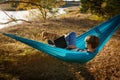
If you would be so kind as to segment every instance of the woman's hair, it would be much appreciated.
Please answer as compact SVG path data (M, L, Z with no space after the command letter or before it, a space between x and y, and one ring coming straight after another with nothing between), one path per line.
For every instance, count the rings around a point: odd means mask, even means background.
M91 36L87 36L85 39L85 41L87 44L91 44L91 46L93 49L97 48L100 42L100 41L99 37L92 35Z

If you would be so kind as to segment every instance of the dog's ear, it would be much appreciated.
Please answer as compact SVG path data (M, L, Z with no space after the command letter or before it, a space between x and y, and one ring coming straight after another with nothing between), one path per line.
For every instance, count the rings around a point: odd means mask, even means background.
M41 35L43 36L41 37L44 37L45 31L42 31Z
M42 40L45 41L47 39L48 33L49 32L43 31L41 37L42 35Z
M44 33L42 31L41 36L42 38Z
M43 30L41 34L43 35L47 32L44 31Z

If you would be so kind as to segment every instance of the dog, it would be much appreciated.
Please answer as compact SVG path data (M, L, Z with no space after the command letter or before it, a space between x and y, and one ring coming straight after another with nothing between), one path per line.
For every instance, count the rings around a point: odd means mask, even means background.
M51 33L49 32L44 31L43 30L42 35L43 40L54 40L60 37L58 34Z

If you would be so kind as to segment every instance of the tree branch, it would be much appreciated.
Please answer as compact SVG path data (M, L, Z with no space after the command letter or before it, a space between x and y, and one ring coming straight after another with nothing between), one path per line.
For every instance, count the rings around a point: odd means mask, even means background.
M10 0L8 1L6 1L0 2L0 4L12 3L15 2L23 3L32 4L33 5L43 7L39 4L34 3L32 2L22 1L18 0L20 1Z
M3 23L1 21L0 24L7 24L13 22L19 21L23 21L29 23L30 23L32 22L21 19L16 19L12 17L8 14L6 13L7 12L2 10L11 20L7 22ZM1 8L0 7L0 9L1 9Z
M9 15L5 12L7 11L5 11L0 8L10 19L14 20L14 18L13 18Z
M9 21L4 23L0 22L0 24L5 25L3 24L8 24L12 22L23 21L28 23L32 23L29 21L28 21L21 19L13 19L15 20L11 20Z

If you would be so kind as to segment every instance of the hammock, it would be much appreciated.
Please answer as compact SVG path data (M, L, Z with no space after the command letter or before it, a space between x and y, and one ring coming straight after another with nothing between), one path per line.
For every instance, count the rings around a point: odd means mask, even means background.
M111 37L115 31L119 28L120 24L120 15L118 15L114 17L107 21L102 23L97 26L96 26L90 30L84 33L83 34L78 36L76 40L77 40L76 43L77 43L77 47L83 49L85 48L85 44L84 40L86 36L91 35L95 35L99 37L100 39L100 44L94 52L80 52L64 49L56 47L51 46L47 44L33 40L28 39L13 35L14 34L2 33L2 34L6 36L10 37L16 40L26 44L45 53L50 55L54 57L64 61L67 62L83 63L85 63L89 61L95 57L98 53L104 46L106 43Z

